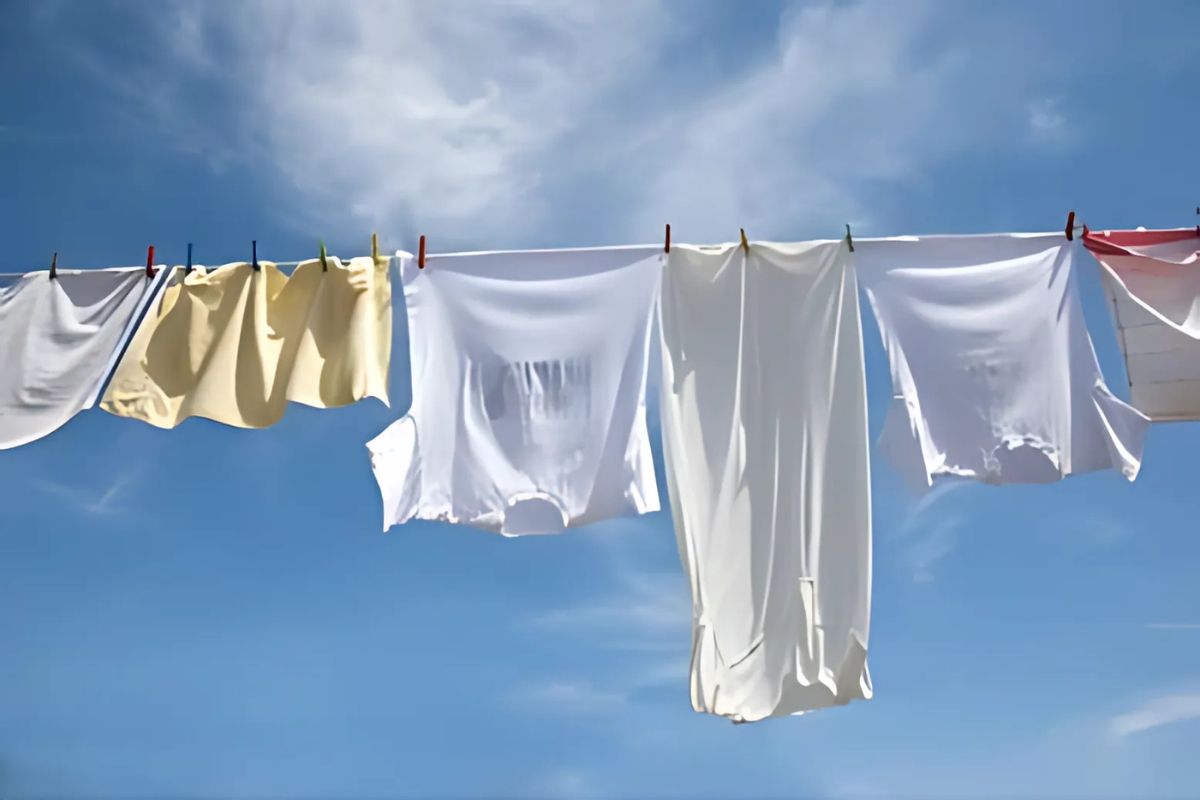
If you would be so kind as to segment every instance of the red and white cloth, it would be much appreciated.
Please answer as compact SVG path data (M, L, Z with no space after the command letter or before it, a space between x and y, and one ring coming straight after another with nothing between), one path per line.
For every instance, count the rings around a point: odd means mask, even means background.
M1085 232L1083 243L1102 265L1103 282L1112 308L1131 389L1131 404L1155 421L1200 419L1200 227L1183 229Z

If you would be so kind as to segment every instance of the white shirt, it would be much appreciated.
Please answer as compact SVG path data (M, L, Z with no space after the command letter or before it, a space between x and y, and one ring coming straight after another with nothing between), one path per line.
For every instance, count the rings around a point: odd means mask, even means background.
M610 248L604 249L468 254L430 257L422 270L408 253L398 254L409 323L413 397L411 411L368 444L384 505L385 528L415 518L462 523L508 535L552 532L612 517L659 510L659 503L646 425L645 388L649 339L664 255L654 248Z
M1073 473L1115 468L1132 481L1137 476L1148 419L1112 394L1103 380L1082 313L1073 270L1073 248L1062 234L1008 234L1000 235L907 237L856 240L855 264L878 322L891 367L894 399L880 445L913 481L928 486L936 475L957 475L995 483L1054 481Z
M30 272L0 291L0 449L16 447L52 433L81 411L92 407L120 349L126 344L135 317L161 283L148 277L143 267L59 271L52 281L47 270Z
M834 241L793 244L752 243L748 257L737 244L714 248L672 247L665 274L662 297L663 368L662 407L664 447L677 541L691 583L693 610L692 702L694 709L742 721L803 712L873 695L866 662L870 610L871 526L868 437L862 337L855 278L846 244Z
M1102 265L1103 284L1110 301L1129 380L1132 404L1155 421L1200 419L1200 229L1088 232L1082 241Z

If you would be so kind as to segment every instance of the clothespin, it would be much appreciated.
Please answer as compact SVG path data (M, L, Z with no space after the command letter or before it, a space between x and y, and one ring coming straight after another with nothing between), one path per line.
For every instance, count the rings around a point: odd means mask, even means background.
M185 270L185 275L191 273L193 266L193 244L188 242L187 249L187 258Z
M665 229L665 239L664 252L669 254L671 246L671 228L670 224L666 224Z
M377 234L373 232L371 236L371 252L373 264L377 265L379 260L378 251L378 241Z
M749 253L749 244L744 228L740 228L740 244L743 249L748 256Z
M146 267L145 269L147 278L153 278L155 274L155 270L153 266L153 262L155 249L153 245L149 245L147 253Z
M418 268L422 270L425 266L426 254L426 238L424 234L419 237L418 260Z
M1065 236L1068 241L1072 241L1074 237L1075 217L1077 216L1073 210L1069 212L1065 228Z
M53 254L52 260L49 271L49 279L54 281L57 277L57 250Z
M257 245L256 240L252 240L252 266L254 271L260 271L259 263L257 257Z
M847 222L846 227L846 239L848 246L849 252L854 252L854 247L850 225Z
M323 273L328 271L326 247L324 241L319 241L320 259Z

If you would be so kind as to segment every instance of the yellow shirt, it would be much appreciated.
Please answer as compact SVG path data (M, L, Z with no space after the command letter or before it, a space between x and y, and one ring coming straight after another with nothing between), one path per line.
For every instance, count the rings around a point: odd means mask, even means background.
M189 274L177 266L161 298L149 309L114 374L100 406L112 414L139 419L162 428L173 428L189 416L200 416L243 428L267 427L282 419L288 400L323 408L345 405L371 395L388 404L387 381L392 332L389 259L355 258L345 264L330 256L325 273L319 260L303 262L289 278L271 262L260 262L260 272L243 262L209 270L196 266Z

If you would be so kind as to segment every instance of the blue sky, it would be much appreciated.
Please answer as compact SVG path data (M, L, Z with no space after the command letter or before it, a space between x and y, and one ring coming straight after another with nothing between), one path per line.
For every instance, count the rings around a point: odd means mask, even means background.
M1049 486L952 486L916 497L874 456L875 570L871 663L877 699L808 716L740 726L691 712L687 697L688 597L666 512L523 541L422 522L379 534L380 505L362 444L408 407L406 338L398 325L390 410L373 401L326 412L295 406L274 429L246 433L196 419L169 433L92 411L45 440L0 455L0 796L21 797L1113 797L1193 797L1200 782L1200 594L1195 457L1200 425L1155 427L1137 483L1100 473ZM729 241L743 225L753 238L833 237L848 220L859 235L1059 229L1072 207L1093 227L1193 225L1198 193L1195 3L708 3L679 1L447 3L8 2L0 19L0 217L6 241L0 272L45 268L54 250L65 267L140 264L148 244L176 263L194 241L198 263L247 259L252 238L266 259L309 258L322 237L339 256L363 255L374 230L390 250L428 233L431 250L656 242L670 221L677 241ZM1093 267L1083 265L1085 309L1109 384L1122 393L1126 382ZM865 318L872 436L877 436L890 389L877 329Z

